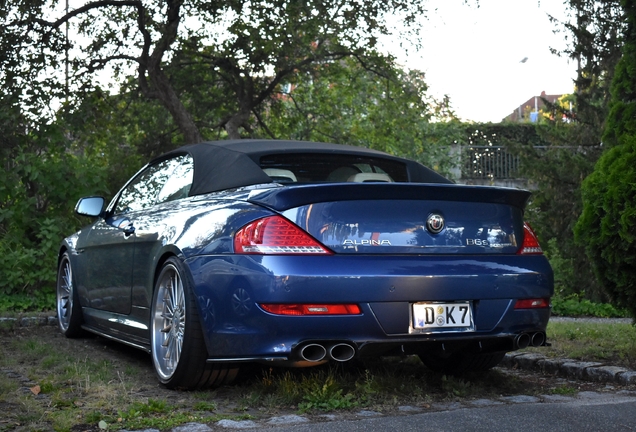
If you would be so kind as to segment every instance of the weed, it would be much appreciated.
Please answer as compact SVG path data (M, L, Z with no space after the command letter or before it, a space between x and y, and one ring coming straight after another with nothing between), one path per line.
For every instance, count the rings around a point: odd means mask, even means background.
M340 384L332 374L325 377L315 375L303 379L302 385L305 390L303 401L298 406L299 410L303 412L314 410L329 411L341 409L349 409L358 405L353 394L349 393L343 394L344 389L340 387Z
M441 376L441 386L442 390L452 397L466 397L471 395L472 391L472 382L457 377L446 375Z
M551 394L568 396L576 394L578 391L577 389L567 385L563 385L563 386L556 387L549 390L550 395Z
M216 404L214 402L202 401L198 401L193 405L193 409L196 411L211 412L215 411L217 408Z

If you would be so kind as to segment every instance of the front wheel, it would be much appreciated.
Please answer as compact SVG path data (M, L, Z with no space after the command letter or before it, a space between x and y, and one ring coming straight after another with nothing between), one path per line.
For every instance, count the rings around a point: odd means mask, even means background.
M506 353L502 352L483 354L485 353L467 353L457 352L448 355L444 355L435 353L420 354L419 356L422 362L430 369L436 372L440 372L450 374L458 374L466 372L472 372L485 371L498 365L503 359Z
M228 364L207 363L207 350L204 341L195 297L184 266L177 258L171 257L165 262L156 281L152 306L151 325L151 348L154 367L160 382L169 388L197 389L227 384L235 378L238 369Z
M71 338L79 336L83 333L81 327L82 319L82 312L75 286L71 262L67 251L61 257L58 269L56 288L56 296L58 325L62 333L67 337Z

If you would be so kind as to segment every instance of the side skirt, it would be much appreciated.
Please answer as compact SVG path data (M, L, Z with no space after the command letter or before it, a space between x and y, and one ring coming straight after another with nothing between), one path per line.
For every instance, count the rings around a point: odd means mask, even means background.
M126 340L119 337L114 336L103 331L97 328L86 325L81 325L82 329L100 336L113 341L118 342L149 353L151 352L150 345L142 344Z

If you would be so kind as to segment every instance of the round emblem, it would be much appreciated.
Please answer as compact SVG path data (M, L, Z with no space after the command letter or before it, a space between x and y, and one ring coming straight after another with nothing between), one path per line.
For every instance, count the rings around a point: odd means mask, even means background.
M438 214L431 214L428 218L426 224L428 231L433 234L437 234L441 232L444 228L445 224L444 220L442 216Z

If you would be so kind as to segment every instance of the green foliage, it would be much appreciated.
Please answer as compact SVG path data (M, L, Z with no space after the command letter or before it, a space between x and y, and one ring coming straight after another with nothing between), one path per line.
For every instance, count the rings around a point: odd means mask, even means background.
M170 412L171 408L165 400L161 400L149 399L147 403L133 402L129 408L124 412L120 412L119 414L121 418L125 418L144 417L150 414L159 413L165 413Z
M25 287L23 292L6 293L0 296L0 312L5 312L10 311L15 312L38 311L47 311L53 309L55 304L55 293L50 287L39 290L35 290L30 287ZM6 271L0 274L9 274L12 272ZM49 269L49 273L55 270Z
M532 180L537 187L528 209L528 218L537 230L544 247L552 240L549 256L555 270L558 291L561 295L582 294L593 301L608 301L607 297L595 275L584 252L584 248L574 240L574 227L583 209L581 183L592 171L602 151L601 138L608 110L609 88L616 64L621 55L621 30L624 25L622 17L623 12L618 0L599 2L569 0L565 3L569 9L567 18L563 23L553 19L557 26L557 30L565 32L567 45L559 54L570 58L578 64L578 75L575 80L575 92L553 105L549 103L544 121L535 128L543 147L516 146L517 150L522 159L523 174ZM553 255L558 249L558 256Z
M636 319L636 84L636 4L632 1L623 1L627 25L624 36L623 56L617 65L612 86L612 98L610 104L610 111L606 124L603 143L608 148L603 154L596 165L594 171L583 183L584 208L575 230L578 242L584 246L593 268L613 303L628 310Z
M417 46L419 42L417 20L426 14L426 0L316 0L300 2L273 2L268 0L203 2L199 1L179 1L166 8L163 2L91 2L66 14L55 7L57 2L50 0L30 2L28 8L13 0L2 8L3 26L0 32L0 47L7 53L0 58L0 65L8 77L25 76L38 85L37 90L71 91L71 98L93 89L96 71L111 66L116 78L129 77L144 98L152 101L169 115L180 136L188 143L201 141L214 130L235 139L253 135L254 125L261 124L257 114L275 94L279 83L304 74L316 66L352 57L375 68L368 50L374 50L380 37L393 33L396 29L386 21L388 17L397 14L401 22L400 30ZM71 66L71 74L50 74L50 69L66 62ZM0 84L13 90L20 88L16 80L0 78ZM34 96L32 107L42 108L43 103ZM65 38L66 24L70 29L70 41ZM70 86L65 85L64 78L70 79Z
M374 69L362 65L356 60L348 59L316 65L314 69L287 82L281 88L282 93L279 98L272 99L269 106L259 115L264 126L260 132L278 138L334 142L371 148L417 160L447 174L456 162L450 155L448 141L441 142L432 136L440 134L433 120L450 120L454 118L448 100L438 101L427 95L428 88L421 73L416 71L407 72L400 69L391 58L368 52L373 58Z
M454 145L461 157L460 166L464 176L470 176L474 172L472 153L468 150L473 147L482 147L482 156L493 154L500 150L488 151L501 146L509 153L520 158L518 176L528 179L529 187L533 187L533 194L526 210L525 218L535 229L555 271L557 290L561 295L583 293L593 301L605 300L582 248L574 243L573 227L581 212L580 184L582 179L591 172L600 151L598 146L576 140L582 136L583 127L577 123L547 122L538 125L529 123L471 124L452 122L432 123L429 127L432 139L443 144L448 148Z
M583 299L584 292L580 295L574 294L567 296L563 296L557 295L552 298L552 313L558 316L577 317L621 318L626 317L628 312L623 309L616 309L613 305L606 303L596 303L584 298Z
M36 126L27 132L17 124L7 131L12 145L1 149L3 165L0 175L0 278L1 308L19 310L50 309L54 304L47 304L53 298L57 252L61 239L77 228L82 222L73 215L74 204L79 196L104 192L104 170L100 156L91 155L72 145L59 124Z
M585 181L583 185L585 207L576 227L577 240L584 244L589 258L599 278L611 299L616 305L626 308L636 317L636 135L604 153L599 161L594 172Z
M580 188L582 179L591 172L600 152L598 137L586 136L589 132L588 125L556 121L534 126L535 134L531 145L509 141L509 148L521 157L521 174L528 179L536 186L526 213L527 219L537 231L542 244L555 271L557 290L564 295L584 292L591 300L600 301L606 300L585 256L581 247L575 243L573 229L582 209L582 202Z
M305 380L302 384L305 389L305 393L303 396L303 402L299 403L298 407L300 411L318 410L325 411L348 409L352 408L357 405L354 395L349 393L343 395L343 390L340 386L340 384L334 377L330 376L323 382L317 382L313 380Z
M572 294L570 286L571 281L575 279L574 264L575 259L571 257L567 258L563 257L563 256L559 249L556 238L551 238L547 243L543 243L543 249L545 254L548 259L553 270L554 275L555 295L563 297L564 296Z

